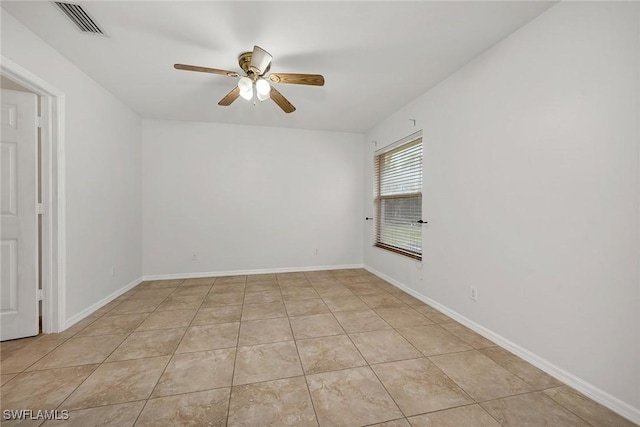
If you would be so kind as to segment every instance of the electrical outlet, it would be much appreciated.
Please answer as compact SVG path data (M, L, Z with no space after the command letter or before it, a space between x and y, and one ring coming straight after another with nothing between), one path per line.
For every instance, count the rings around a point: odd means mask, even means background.
M196 252L192 252L191 260L194 261L198 261L198 253Z
M477 301L478 295L478 291L476 287L471 286L470 289L470 299Z

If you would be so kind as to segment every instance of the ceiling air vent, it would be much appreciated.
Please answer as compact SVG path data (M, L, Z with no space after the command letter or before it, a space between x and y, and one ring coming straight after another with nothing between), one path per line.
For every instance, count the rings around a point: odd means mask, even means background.
M81 32L101 35L105 35L104 31L97 24L87 13L82 7L81 5L77 4L62 2L54 2L57 7L77 26Z

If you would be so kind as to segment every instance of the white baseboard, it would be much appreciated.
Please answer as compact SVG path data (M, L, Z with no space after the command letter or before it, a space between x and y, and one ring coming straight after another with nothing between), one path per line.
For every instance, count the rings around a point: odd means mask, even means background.
M146 275L141 278L145 281L154 280L187 279L192 278L215 277L241 275L269 274L278 273L302 272L313 271L330 270L347 269L364 268L363 264L349 264L347 265L313 266L307 267L294 267L278 268L262 269L244 270L222 271L209 272L187 273L168 274Z
M530 351L525 349L500 335L482 326L439 303L421 294L388 276L364 264L366 270L390 283L409 294L431 306L448 316L509 351L580 392L597 402L635 423L640 425L640 409L633 406L617 398L593 385Z
M110 302L116 298L139 284L143 281L142 278L138 278L129 283L101 300L88 307L84 310L71 317L65 321L64 329L66 329L83 319L90 315L94 312Z

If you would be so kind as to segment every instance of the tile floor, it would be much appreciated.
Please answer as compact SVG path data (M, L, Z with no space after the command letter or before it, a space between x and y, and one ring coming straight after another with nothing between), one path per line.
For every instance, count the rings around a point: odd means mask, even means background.
M1 343L1 409L54 409L70 411L68 421L26 421L19 424L54 426L366 426L557 426L631 426L632 424L427 305L361 269L144 282L62 333Z

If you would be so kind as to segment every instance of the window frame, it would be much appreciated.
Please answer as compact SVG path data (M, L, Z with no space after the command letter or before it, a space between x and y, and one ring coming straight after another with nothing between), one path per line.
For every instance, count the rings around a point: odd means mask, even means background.
M422 236L422 224L418 222L421 218L415 219L407 219L408 224L416 227L419 232L418 238L414 239L407 239L405 247L398 246L396 241L384 241L382 234L383 222L384 220L382 210L383 200L396 200L409 198L416 199L419 207L419 215L421 216L422 210L423 168L423 156L424 148L421 130L379 150L374 153L374 210L375 214L374 227L374 242L373 246L385 250L420 261L422 260L423 253ZM382 164L386 155L392 152L398 153L402 147L406 147L408 150L417 144L420 144L420 159L419 163L420 191L409 191L405 193L382 194L383 168ZM406 248L413 242L419 242L419 251Z

